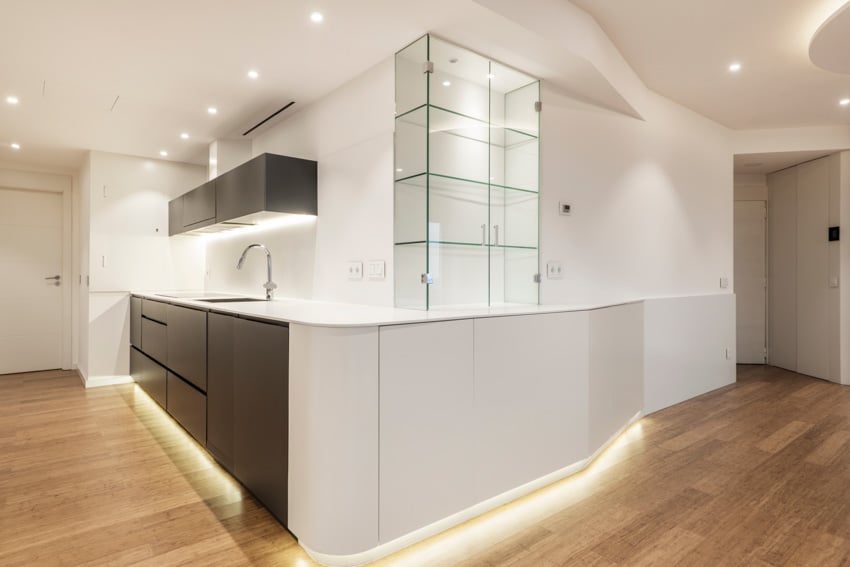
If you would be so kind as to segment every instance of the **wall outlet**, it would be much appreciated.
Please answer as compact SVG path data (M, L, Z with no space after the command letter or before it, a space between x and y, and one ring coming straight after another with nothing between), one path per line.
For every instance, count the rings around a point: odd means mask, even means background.
M559 202L559 213L562 215L570 215L571 213L571 205L567 203L561 202Z
M562 279L563 277L564 270L561 262L551 261L547 263L547 279Z
M361 280L363 277L363 266L362 262L356 261L358 262L348 262L347 275L349 280Z
M385 261L380 260L367 261L366 274L369 280L383 280L385 277Z
M728 277L721 277L720 280L719 284L721 289L725 289L729 287L729 282Z

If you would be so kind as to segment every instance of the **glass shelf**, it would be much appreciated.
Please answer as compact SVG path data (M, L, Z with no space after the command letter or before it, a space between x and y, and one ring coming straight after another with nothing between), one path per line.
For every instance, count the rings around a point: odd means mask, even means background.
M432 173L421 172L395 179L395 183L404 183L420 187L425 188L427 180L425 176L429 175L436 179L435 186L440 187L440 180L452 181L468 183L519 192L536 194L539 192L535 190L498 184L493 182L481 181L471 179L467 179L431 172ZM401 174L402 172L396 173Z

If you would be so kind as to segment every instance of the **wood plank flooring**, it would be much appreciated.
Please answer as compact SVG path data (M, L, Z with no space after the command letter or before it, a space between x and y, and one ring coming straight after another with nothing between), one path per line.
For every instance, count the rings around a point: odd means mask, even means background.
M645 417L586 471L378 562L380 566L462 566L775 565L850 565L850 389L771 367L743 366L736 384ZM76 373L57 371L0 376L0 566L65 565L272 565L306 567L314 565L289 534L132 384L84 390Z

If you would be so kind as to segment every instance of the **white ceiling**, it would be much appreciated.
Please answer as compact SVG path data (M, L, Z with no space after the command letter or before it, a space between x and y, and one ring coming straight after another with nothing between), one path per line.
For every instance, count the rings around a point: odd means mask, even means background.
M809 58L809 43L819 26L848 0L572 0L595 18L649 88L731 128L744 129L850 124L850 107L839 107L838 100L850 96L850 76L826 71L814 65ZM728 72L728 65L735 61L742 63L742 70L736 74Z
M610 85L588 62L564 52L510 19L488 10L480 0L181 0L25 0L0 0L0 160L74 168L87 148L157 158L160 150L168 150L169 159L204 164L209 142L218 138L235 137L291 100L297 103L278 118L283 119L384 59L428 30L543 78L566 91L628 112ZM808 43L813 33L845 0L573 0L598 20L648 87L728 126L741 129L850 123L850 108L837 106L837 99L850 95L850 77L818 69L808 58ZM730 75L725 68L735 58L745 66L739 75ZM323 11L327 19L319 26L308 20L311 10ZM20 98L16 107L3 102L8 94ZM261 73L255 82L245 76L252 67ZM206 114L210 104L220 109L217 117ZM178 138L183 130L192 136L187 142ZM19 152L8 147L12 141L22 144Z
M734 172L742 174L766 174L771 173L834 153L834 151L818 150L816 151L802 151L749 154L735 154L734 159Z

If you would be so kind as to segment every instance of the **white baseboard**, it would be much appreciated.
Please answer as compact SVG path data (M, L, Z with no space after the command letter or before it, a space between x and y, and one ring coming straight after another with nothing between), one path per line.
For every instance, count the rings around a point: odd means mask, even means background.
M133 381L132 377L128 375L115 375L113 376L108 375L104 376L94 376L82 379L86 388L90 388L121 384L132 383Z

